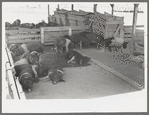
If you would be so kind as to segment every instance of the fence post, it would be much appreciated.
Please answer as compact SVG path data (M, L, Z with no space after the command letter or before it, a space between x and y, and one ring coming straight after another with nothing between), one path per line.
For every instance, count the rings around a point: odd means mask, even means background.
M72 30L73 29L69 28L69 33L68 33L70 37L72 34Z
M45 41L44 38L44 28L43 27L39 28L41 29L41 42L43 45Z

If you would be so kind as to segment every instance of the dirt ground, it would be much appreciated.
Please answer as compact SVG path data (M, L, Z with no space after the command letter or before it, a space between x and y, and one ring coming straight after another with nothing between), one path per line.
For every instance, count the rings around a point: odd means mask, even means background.
M130 55L129 57L128 47L127 49L123 49L123 51L121 52L106 52L106 53L102 50L97 50L94 48L89 48L88 50L84 49L78 50L81 52L98 61L99 61L107 66L108 66L113 69L124 75L140 84L143 88L144 86L144 70L141 66L141 63L136 62L128 58L132 57Z
M28 93L26 93L26 98L29 99L73 99L92 98L96 98L106 96L119 94L137 91L138 89L131 85L126 82L120 78L107 71L92 63L90 64L92 65L84 67L66 68L64 70L64 80L67 82L59 82L55 85L49 80L45 81L41 81L38 83L34 84L34 87L32 92Z
M55 85L49 80L45 81L41 81L38 83L34 84L32 92L28 93L25 94L27 99L81 99L96 98L106 96L121 94L131 92L137 91L140 90L131 85L117 76L104 69L97 65L92 62L89 63L92 65L83 67L78 67L64 68L64 78L65 82L59 82ZM81 51L91 55L97 58L99 54L101 54L98 50L92 48L87 50L83 49L79 51ZM45 52L47 52L51 50L51 47L47 47L45 50ZM93 52L94 50L94 55L92 54Z

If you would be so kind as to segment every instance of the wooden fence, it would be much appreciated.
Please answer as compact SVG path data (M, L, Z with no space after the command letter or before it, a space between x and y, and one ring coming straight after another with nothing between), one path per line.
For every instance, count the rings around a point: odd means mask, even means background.
M23 91L22 87L19 82L18 78L15 77L15 71L13 63L13 61L12 57L8 48L6 46L5 50L6 60L6 66L5 64L6 68L5 66L6 72L6 81L4 82L8 82L5 84L7 84L5 88L8 90L6 95L10 95L8 96L12 98L11 99L19 100L19 99L23 100L21 99L26 99L25 95Z
M54 42L55 38L57 38L64 35L71 35L77 33L78 33L84 30L83 26L66 26L64 27L42 27L39 29L28 29L10 30L6 30L5 35L6 33L6 42L10 44L13 43L24 43L33 41L36 42L40 42L44 44L45 45L52 45ZM13 67L13 61L9 50L6 46L6 50L5 52L7 57L6 70L6 71L8 86L11 86L13 93L12 99L26 99L24 94L22 90L22 88L19 82L15 77L13 74L14 70L12 69ZM136 36L140 38L141 39L136 40L135 45L136 51L142 54L144 54L144 31L142 30L137 30L136 28ZM124 39L131 39L132 27L133 26L124 26ZM138 25L140 26L136 26L137 28L141 28L144 26ZM8 87L7 88L8 90Z
M42 27L41 30L41 43L43 43L45 45L49 45L53 44L55 39L61 37L59 36L68 35L75 34L81 32L79 31L83 31L83 27L81 26L66 26L64 27L50 27L52 28L46 27Z
M144 54L144 30L142 29L138 29L140 28L144 28L144 26L142 25L137 25L136 28L136 32L135 41L134 46L135 44L135 50L137 53ZM132 26L124 26L124 37L125 41L130 41L132 36Z
M6 30L5 35L6 33L6 42L10 44L13 43L24 43L33 41L38 42L42 41L39 39L41 38L40 33L40 29L28 29L22 28L24 29L20 28L19 30Z
M128 39L132 37L132 26L124 26L124 38L128 38ZM140 30L139 28L144 28L144 25L137 25L136 28L136 37L143 37L144 35L144 30Z
M36 42L40 42L46 45L52 45L54 41L54 39L67 34L74 34L84 30L85 28L82 26L65 26L61 27L42 27L39 29L28 29L10 30L6 30L6 42L10 44L13 43L24 43L33 41ZM144 54L144 31L137 28L142 28L145 26L139 25L137 26L136 27L136 41L135 45L136 47L136 51L141 52L139 53ZM124 34L124 39L130 41L132 36L132 26L124 26L123 29ZM105 33L110 34L115 36L118 32L119 33L120 28L116 27L118 28L114 30L113 29L112 27L111 29L109 25L108 28ZM114 31L115 31L114 33L110 33ZM121 35L123 35L122 33L121 33L120 31Z

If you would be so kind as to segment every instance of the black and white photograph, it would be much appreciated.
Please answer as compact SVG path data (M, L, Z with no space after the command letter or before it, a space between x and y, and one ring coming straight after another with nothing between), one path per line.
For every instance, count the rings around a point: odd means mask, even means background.
M124 112L147 112L147 51L147 3L145 2L2 2L2 113L56 113L97 112L101 113Z

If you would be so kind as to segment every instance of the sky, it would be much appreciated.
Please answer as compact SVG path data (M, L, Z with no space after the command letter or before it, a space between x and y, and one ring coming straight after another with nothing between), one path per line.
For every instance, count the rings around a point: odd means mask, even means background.
M59 3L60 10L61 9L71 10L71 2L58 2L60 3L54 2L3 2L2 5L3 14L6 14L3 16L5 20L11 23L17 18L17 19L21 19L23 23L29 22L32 23L37 23L41 21L41 20L45 20L45 22L47 22L48 10L48 4L50 7L50 15L53 15ZM74 6L74 10L80 11L78 9L90 12L93 12L93 6L94 4L98 4L97 7L97 11L101 13L102 13L106 12L111 13L111 8L110 3L106 2L76 2L74 3L73 1ZM129 10L133 10L134 8L134 3L128 2L130 3L124 2L125 3L112 2L114 5L114 9L117 9L122 10L126 8ZM131 12L131 14L129 13L127 14L114 12L114 15L120 16L124 16L125 17L124 19L126 23L127 24L131 24L133 15ZM139 3L139 10L143 10L144 11L146 10L145 5L146 7L145 3L141 2L143 3ZM139 25L142 21L141 18L145 18L141 15L143 14L138 14L138 18L139 16L140 18L138 21ZM130 23L128 22L130 19Z
M66 9L71 10L71 4L73 3L69 2L68 3L62 2L58 2L60 3L54 2L14 2L16 3L12 2L9 2L3 3L4 7L7 8L17 7L20 8L27 8L25 7L32 8L47 8L49 4L50 6L50 14L53 14L53 12L57 7L58 3L61 10L61 8L62 8ZM106 2L107 3L101 2L90 2L92 3L84 2L86 3L80 2L81 3L77 2L72 4L74 4L74 9L77 10L82 9L82 10L84 9L85 11L89 11L93 10L93 4L98 4L97 6L97 10L101 10L101 8L104 8L106 11L107 9L111 10L110 3ZM124 2L126 3L119 3L116 2L112 3L116 6L114 6L116 10L117 8L121 9L119 8L123 9L127 8L128 9L132 9L134 8L134 4L133 6L134 3L130 3ZM139 5L139 9L144 10L145 10L144 7L144 3L142 2L143 3L138 3Z

